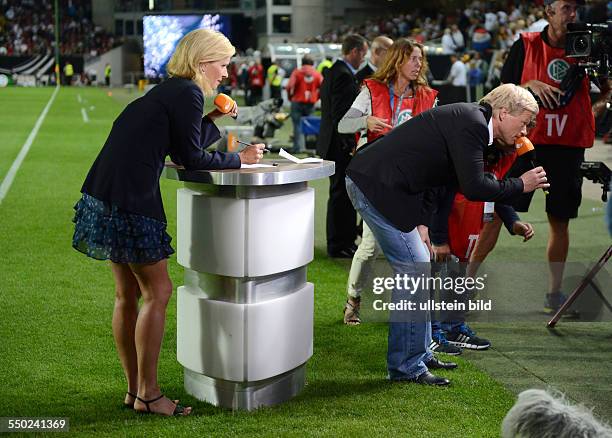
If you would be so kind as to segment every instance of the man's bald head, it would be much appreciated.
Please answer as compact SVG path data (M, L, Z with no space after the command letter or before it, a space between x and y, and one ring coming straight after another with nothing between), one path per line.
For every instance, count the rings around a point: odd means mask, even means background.
M370 61L374 66L379 67L382 63L389 47L393 44L393 40L388 37L384 36L377 36L372 42L370 50Z

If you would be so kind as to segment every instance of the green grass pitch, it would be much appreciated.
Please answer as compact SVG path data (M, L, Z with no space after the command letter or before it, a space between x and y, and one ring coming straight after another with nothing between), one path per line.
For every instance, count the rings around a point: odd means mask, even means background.
M315 258L308 270L309 281L315 284L314 355L307 364L307 385L298 397L281 405L248 413L217 408L188 396L183 387L182 367L176 360L176 298L169 305L166 332L159 365L160 387L168 395L194 407L194 414L184 419L137 415L120 407L126 387L111 335L111 316L114 297L112 276L108 264L89 259L71 248L73 207L86 173L105 140L115 117L135 95L117 90L110 97L105 90L93 88L62 88L49 112L0 209L0 416L70 417L70 431L81 435L136 436L436 436L498 437L502 419L515 400L516 393L526 388L552 386L565 392L571 400L591 406L600 417L612 421L612 323L560 323L558 331L549 333L540 322L479 323L476 327L494 342L491 351L466 353L457 359L460 369L439 373L452 379L452 386L445 389L390 383L385 380L387 324L369 322L357 327L345 327L340 320L350 262L327 259L325 252L325 211L327 180L312 182L316 191ZM0 88L0 182L5 175L54 90L50 88L24 89ZM572 223L571 260L588 262L597 259L610 242L603 226L601 203L584 199L580 218ZM547 233L541 195L537 195L535 209L524 217L536 225L537 236L527 245L504 234L491 260L543 263ZM176 236L176 182L163 180L161 184L171 235ZM517 277L515 287L540 302L544 294ZM174 286L182 285L182 269L172 256L169 266ZM86 108L90 122L83 121L80 108ZM274 232L274 224L267 224L263 232Z

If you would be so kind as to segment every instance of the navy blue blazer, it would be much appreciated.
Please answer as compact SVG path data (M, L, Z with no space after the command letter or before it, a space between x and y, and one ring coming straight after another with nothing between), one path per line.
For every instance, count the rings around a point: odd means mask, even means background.
M432 207L431 190L443 186L460 186L464 195L471 200L503 202L512 199L523 192L523 182L518 178L508 178L498 181L484 173L484 157L489 139L488 123L492 116L491 106L473 103L457 103L437 107L422 113L397 127L384 136L360 148L352 159L346 173L362 191L374 207L397 228L407 233L420 224L429 224Z
M159 180L168 154L174 162L192 170L211 169L240 168L241 162L237 153L207 152L203 150L220 138L220 131L208 117L203 117L204 96L200 88L191 79L171 78L152 88L146 95L129 104L114 122L110 134L87 176L81 191L101 200L115 205L124 210L166 222L159 185Z

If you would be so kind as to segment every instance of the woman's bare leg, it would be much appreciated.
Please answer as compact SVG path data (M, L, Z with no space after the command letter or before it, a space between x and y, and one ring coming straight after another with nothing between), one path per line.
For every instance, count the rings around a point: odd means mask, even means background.
M172 293L172 284L167 272L167 261L163 260L152 264L130 264L130 268L138 282L143 300L136 324L135 341L138 360L138 397L143 400L153 400L161 394L157 378L158 361L164 332L167 305ZM165 397L148 405L152 412L171 416L175 408L175 403ZM135 404L135 410L147 410L147 406L138 399ZM188 414L192 411L190 407L185 409L184 414Z
M118 353L126 378L128 386L127 392L136 395L138 392L138 370L137 355L135 341L135 335L136 323L138 315L138 301L141 295L138 283L129 266L130 265L111 262L112 271L114 276L116 289L115 304L113 313L112 326L115 342ZM124 403L129 404L133 404L136 398L126 394Z

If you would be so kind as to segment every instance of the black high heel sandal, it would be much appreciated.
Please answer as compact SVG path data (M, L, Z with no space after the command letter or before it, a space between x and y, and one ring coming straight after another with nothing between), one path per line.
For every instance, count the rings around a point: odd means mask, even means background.
M136 410L137 412L145 414L152 414L150 413L157 414L150 410L149 404L153 403L163 398L165 396L162 394L156 398L149 400L145 400L137 396L136 395L136 399L142 403L144 403L146 407L146 411ZM184 412L186 408L179 404L175 404L175 408L171 416L185 416Z

